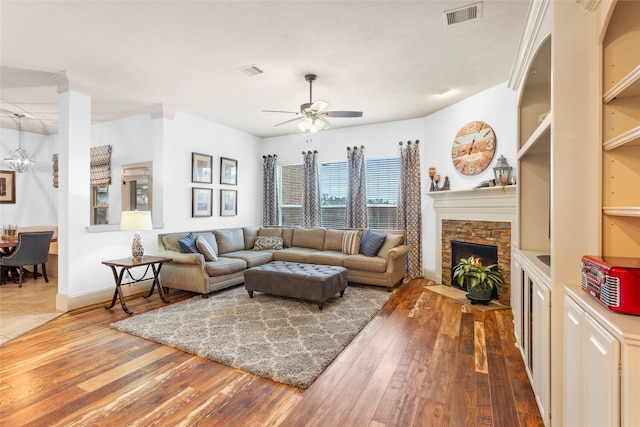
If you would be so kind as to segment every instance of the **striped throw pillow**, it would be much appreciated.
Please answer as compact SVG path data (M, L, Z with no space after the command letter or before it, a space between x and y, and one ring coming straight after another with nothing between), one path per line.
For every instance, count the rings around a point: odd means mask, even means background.
M355 255L359 253L360 245L360 236L361 232L358 230L354 231L348 231L344 233L342 243L342 252L351 255Z
M182 239L178 240L182 253L199 253L199 252L196 246L196 237L192 231L186 236Z

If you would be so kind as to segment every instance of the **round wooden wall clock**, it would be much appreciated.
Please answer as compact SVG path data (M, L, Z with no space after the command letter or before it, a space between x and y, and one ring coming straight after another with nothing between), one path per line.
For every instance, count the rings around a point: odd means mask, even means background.
M496 138L493 129L486 123L479 121L474 121L468 123L461 128L454 139L452 150L452 160L457 170L465 175L471 176L479 174L488 167L495 153L496 145Z

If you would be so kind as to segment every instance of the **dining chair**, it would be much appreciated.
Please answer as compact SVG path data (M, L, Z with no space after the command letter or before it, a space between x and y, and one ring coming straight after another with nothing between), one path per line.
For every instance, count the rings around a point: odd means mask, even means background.
M42 272L45 282L48 282L45 263L47 262L50 244L54 233L53 231L42 231L40 232L23 232L18 234L18 242L16 248L11 254L0 257L0 274L4 275L5 267L17 267L19 274L19 287L22 287L23 277L23 267L27 265L33 265L33 278L37 279L37 267L40 263L42 267ZM1 277L0 282L4 282L4 277Z

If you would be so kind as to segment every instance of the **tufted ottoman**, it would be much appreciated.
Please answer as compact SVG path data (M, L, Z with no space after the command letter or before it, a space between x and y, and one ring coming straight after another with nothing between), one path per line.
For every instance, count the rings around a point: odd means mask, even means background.
M252 299L254 290L274 295L295 298L317 302L321 311L325 301L338 292L342 298L347 284L347 269L342 267L279 261L274 261L267 264L247 269L244 273L245 287Z

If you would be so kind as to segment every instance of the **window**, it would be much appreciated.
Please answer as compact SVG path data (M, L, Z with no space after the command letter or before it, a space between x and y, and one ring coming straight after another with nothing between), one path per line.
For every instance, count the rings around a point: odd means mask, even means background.
M392 158L378 158L366 159L367 190L369 227L381 229L397 229L397 212L398 190L400 174L400 157ZM346 204L348 165L346 160L335 162L320 163L320 187L322 216L323 226L329 228L346 228ZM303 174L303 165L280 166L281 216L281 224L288 226L299 226L301 222L301 201Z
M122 211L136 210L141 211L151 211L152 203L152 169L151 162L138 164L124 165L122 169Z
M302 163L297 165L283 165L278 167L279 172L280 210L280 224L286 226L300 226L302 223L302 202L303 180L304 172Z
M109 209L108 194L108 185L91 185L92 195L91 225L100 225L109 223L108 213Z

